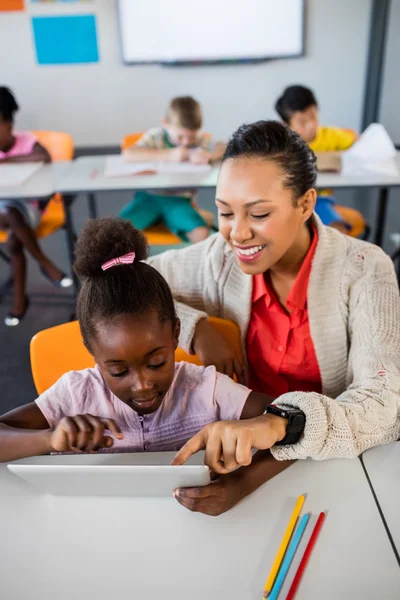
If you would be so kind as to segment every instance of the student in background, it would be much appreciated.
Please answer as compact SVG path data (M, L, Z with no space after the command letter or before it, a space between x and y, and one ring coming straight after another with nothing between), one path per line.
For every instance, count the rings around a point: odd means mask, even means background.
M38 263L44 276L56 287L70 287L73 283L71 278L65 276L62 272L42 251L39 245L34 231L40 220L42 212L37 201L4 200L0 201L0 229L8 232L7 244L11 257L11 263L14 281L14 297L11 311L5 318L5 325L10 326L15 326L19 324L25 315L29 305L29 300L25 293L26 279L26 261L24 252L25 248ZM0 87L0 165L8 163L41 162L48 163L51 159L48 152L38 141L34 134L27 132L18 133L13 130L14 117L19 108L13 95L7 87Z
M174 353L178 343L180 328L172 295L167 283L159 272L142 260L148 256L145 237L126 220L110 218L89 220L80 236L77 244L75 269L82 283L77 302L77 313L84 343L95 359L96 367L67 373L33 403L22 406L0 418L0 462L55 452L83 452L110 451L118 452L177 451L207 424L222 419L251 419L262 414L273 398L252 391L216 371L215 367L202 367L183 362L175 363ZM201 489L203 513L215 515L227 510L274 475L288 466L290 461L277 463L268 452L255 457L253 465ZM182 503L191 490L176 490L176 499Z
M172 100L167 110L166 116L161 126L148 130L138 142L124 152L125 158L130 161L153 161L180 162L189 161L194 164L206 164L217 160L222 157L225 148L225 144L214 144L210 135L201 131L202 121L202 112L199 103L191 97L177 97ZM208 224L197 209L194 200L195 190L185 192L153 194L145 192L137 192L133 201L121 211L121 217L129 220L138 228L143 230L160 221L164 222L171 231L184 239L194 243L207 238L209 234Z
M319 110L316 98L311 90L301 85L293 85L285 89L282 95L275 104L275 109L283 121L306 141L314 152L323 152L344 151L350 148L357 138L357 134L352 131L335 127L325 126L320 126L319 119ZM359 211L345 207L345 219L340 212L340 208L336 204L330 192L319 190L315 209L324 224L335 228L342 232L347 234L354 230L359 230L363 228L364 220Z

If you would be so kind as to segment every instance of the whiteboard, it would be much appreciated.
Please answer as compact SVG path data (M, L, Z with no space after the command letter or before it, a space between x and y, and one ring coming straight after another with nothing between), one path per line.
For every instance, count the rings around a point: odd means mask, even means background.
M304 0L118 0L119 16L123 59L125 63L187 63L245 61L298 56L302 56L304 41Z

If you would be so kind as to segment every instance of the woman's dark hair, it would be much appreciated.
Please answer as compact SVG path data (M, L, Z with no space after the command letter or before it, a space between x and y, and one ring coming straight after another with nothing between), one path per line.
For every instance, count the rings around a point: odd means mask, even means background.
M177 319L172 293L166 281L158 271L142 261L147 258L148 248L146 240L142 232L134 228L130 222L117 217L108 217L89 220L78 237L74 269L82 284L77 301L77 314L84 342L89 346L91 341L96 335L99 322L107 322L126 314L143 315L153 310L161 322L171 321L174 326ZM135 251L136 256L132 264L121 264L103 271L102 265L112 259L122 256Z
M275 105L275 110L284 122L289 123L292 115L296 112L302 112L312 106L318 106L314 93L310 89L300 85L294 85L286 88L281 96L277 101Z
M9 88L0 86L0 114L5 122L13 122L15 113L20 109L12 93Z
M258 158L267 161L273 161L277 163L284 173L283 185L292 191L294 205L297 205L297 199L315 186L317 173L316 164L316 157L312 151L299 135L294 132L287 126L276 121L259 121L252 124L244 124L235 132L229 141L222 160L245 158Z

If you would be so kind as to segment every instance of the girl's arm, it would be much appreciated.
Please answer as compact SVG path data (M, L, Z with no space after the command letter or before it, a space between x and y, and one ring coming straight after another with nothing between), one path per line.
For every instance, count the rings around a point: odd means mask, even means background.
M252 391L249 395L243 408L240 418L241 420L254 418L263 415L267 406L271 404L275 400L272 396Z
M0 462L5 462L31 456L47 454L51 452L51 436L52 432L47 421L40 410L34 402L18 408L0 417Z
M51 163L51 158L49 152L38 142L36 142L32 150L31 154L27 155L20 155L9 157L4 159L0 159L0 162L5 163L27 163L38 162Z

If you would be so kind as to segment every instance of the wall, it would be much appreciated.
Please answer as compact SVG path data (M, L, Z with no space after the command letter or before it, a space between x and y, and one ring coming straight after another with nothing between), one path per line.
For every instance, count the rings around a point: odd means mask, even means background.
M117 0L94 0L90 3L62 6L63 13L93 12L97 15L101 63L97 65L36 66L29 19L25 13L0 14L0 37L2 48L0 55L0 81L14 89L22 108L17 124L21 128L61 129L72 133L78 146L117 144L124 132L143 129L156 124L162 116L167 102L172 95L193 94L205 107L205 128L221 139L226 137L241 123L263 118L274 118L273 102L287 84L302 82L314 88L319 97L324 122L358 129L360 125L364 86L371 0L308 0L307 5L306 31L307 35L305 58L279 61L259 65L171 68L152 66L124 66L121 62L116 8ZM30 14L60 14L61 6L28 4Z
M400 145L400 120L399 116L400 98L400 91L399 68L400 46L399 28L400 24L400 0L391 0L391 7L388 26L386 52L385 57L381 103L380 110L380 119L387 129L393 140L396 144Z

